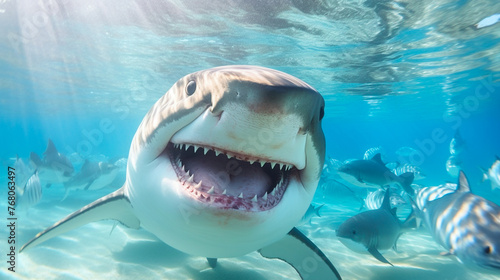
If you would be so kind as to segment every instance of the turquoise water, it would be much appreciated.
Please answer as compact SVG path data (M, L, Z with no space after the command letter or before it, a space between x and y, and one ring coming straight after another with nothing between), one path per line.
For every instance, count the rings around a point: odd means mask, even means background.
M139 1L87 1L79 3L61 0L31 1L0 1L0 126L2 130L0 160L5 168L13 166L15 157L28 158L31 152L44 153L49 137L60 152L68 156L78 171L85 159L114 161L127 157L134 133L147 111L178 79L191 72L222 65L239 64L257 65L280 70L300 78L318 90L326 100L325 117L322 124L326 139L326 156L339 160L360 159L368 148L382 146L389 162L397 159L396 151L401 147L411 147L416 151L414 161L427 177L414 183L433 186L457 179L446 171L450 143L457 129L466 143L461 167L469 178L474 192L500 204L500 191L481 181L482 173L479 167L489 168L500 153L500 23L480 28L475 25L483 19L500 12L498 1L179 1L153 1L146 4ZM119 226L110 234L113 221L88 225L47 242L18 256L18 273L7 272L4 252L8 247L2 235L0 276L10 279L133 279L137 276L153 279L298 279L292 268L277 261L265 260L256 253L238 258L222 260L220 269L208 270L204 259L183 254L162 243L145 230L134 230ZM334 229L344 220L358 212L360 200L367 190L353 188L355 194L335 184L327 177L321 181L313 203L325 205L322 215L301 228L330 258L344 279L496 279L494 274L469 270L452 257L439 256L442 249L424 229L404 234L398 242L399 253L389 251L386 255L397 267L390 267L376 261L372 256L355 253L346 248L336 239ZM21 244L66 215L120 187L124 181L124 173L120 172L112 184L101 190L69 192L67 198L61 183L45 188L40 202L19 214L18 240ZM1 206L6 209L6 188L1 187ZM7 173L3 172L0 176L5 187ZM1 210L2 221L6 221L7 211ZM440 132L439 142L432 134Z

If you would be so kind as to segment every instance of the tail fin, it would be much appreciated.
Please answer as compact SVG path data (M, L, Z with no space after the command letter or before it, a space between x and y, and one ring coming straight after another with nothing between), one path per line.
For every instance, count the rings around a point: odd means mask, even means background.
M411 196L415 196L415 192L411 185L413 183L414 177L414 173L410 172L408 172L398 176L400 184L405 191Z
M323 204L321 205L316 208L315 209L315 214L319 217L321 217L320 213L320 209L325 205Z

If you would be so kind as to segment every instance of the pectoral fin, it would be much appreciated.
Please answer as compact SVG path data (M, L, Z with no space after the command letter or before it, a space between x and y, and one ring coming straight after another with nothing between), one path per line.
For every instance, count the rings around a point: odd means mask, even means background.
M47 229L39 233L21 248L20 252L26 249L30 248L51 238L86 224L96 221L108 219L114 219L129 227L135 228L139 228L141 222L132 214L132 207L128 199L124 194L124 189L120 187L120 189L91 203L56 223Z
M208 263L211 268L215 268L217 264L217 258L207 258Z
M283 239L259 250L259 253L266 258L277 259L283 260L292 266L298 272L302 279L341 279L341 277L333 265L326 256L316 245L297 229L293 228Z
M368 252L378 260L381 262L386 263L392 266L393 266L388 260L383 257L381 253L375 248L368 248Z

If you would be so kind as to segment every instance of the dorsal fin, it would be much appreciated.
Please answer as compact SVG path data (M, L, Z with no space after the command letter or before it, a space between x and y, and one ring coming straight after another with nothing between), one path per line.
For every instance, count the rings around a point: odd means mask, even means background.
M457 192L471 192L470 186L469 185L468 180L466 176L462 170L460 170L459 178L457 188Z
M385 193L383 201L381 207L378 209L385 209L392 212L390 205L390 192L389 188L388 188Z
M374 155L371 160L372 160L380 164L385 165L382 160L381 158L381 154L379 153L378 153Z
M500 158L497 154L496 156L495 154L496 160L500 160Z
M47 147L44 153L45 157L46 156L50 154L58 154L58 152L54 144L50 138L49 137Z

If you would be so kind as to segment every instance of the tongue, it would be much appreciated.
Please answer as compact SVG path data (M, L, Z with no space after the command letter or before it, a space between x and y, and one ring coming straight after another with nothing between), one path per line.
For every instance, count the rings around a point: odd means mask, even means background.
M237 196L242 193L245 198L251 198L255 196L261 197L268 191L272 189L272 181L269 175L257 164L250 165L250 163L234 159L228 159L225 155L215 156L215 154L208 153L206 156L197 155L184 159L183 161L187 171L194 175L194 181L197 183L201 181L203 186L211 187L215 186L215 192L221 194L226 188L226 195Z

